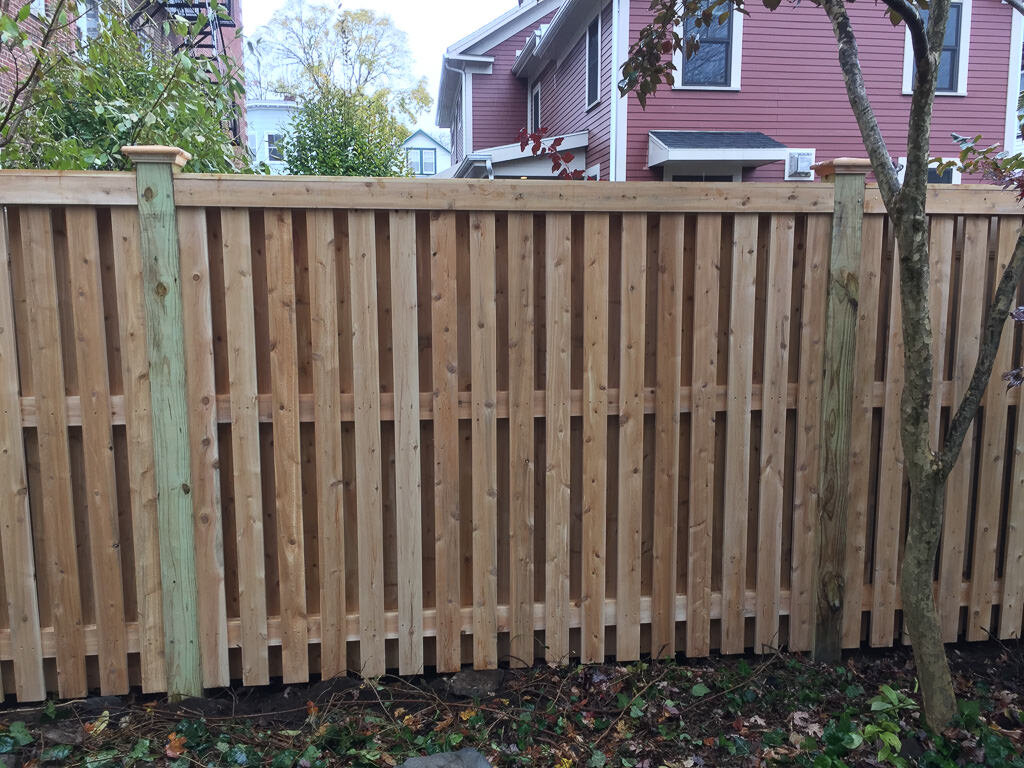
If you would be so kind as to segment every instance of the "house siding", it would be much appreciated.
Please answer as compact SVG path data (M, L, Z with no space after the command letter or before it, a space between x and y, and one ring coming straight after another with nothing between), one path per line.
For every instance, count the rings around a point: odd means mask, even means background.
M516 58L516 53L524 48L527 40L540 25L550 22L554 15L553 11L535 23L513 35L487 51L484 55L493 57L492 75L474 74L472 81L473 123L472 142L474 150L515 143L520 129L527 126L526 86L524 82L513 76L511 70Z
M599 102L588 110L586 102L586 25L561 63L551 62L541 76L541 122L548 135L559 135L587 130L589 134L586 156L587 166L600 165L600 178L607 181L610 165L610 110L613 100L611 79L612 43L612 7L610 2L601 11Z
M784 7L773 13L760 6L749 5L750 15L744 20L740 91L682 91L664 86L648 99L647 109L642 111L635 96L628 97L627 180L661 179L661 170L647 168L648 131L660 129L761 131L793 148L815 148L817 161L843 156L865 156L861 137L848 102L830 24L821 9L810 4ZM971 20L967 96L938 96L935 101L931 145L933 156L950 156L956 152L949 133L983 136L983 143L1001 143L1004 138L1011 17L1011 7L993 0L973 0ZM893 159L905 155L910 96L902 93L905 28L892 26L874 4L848 6L858 40L865 81ZM640 30L652 19L647 0L631 0L630 43L637 41ZM751 180L779 180L785 175L782 163L774 163L745 174Z

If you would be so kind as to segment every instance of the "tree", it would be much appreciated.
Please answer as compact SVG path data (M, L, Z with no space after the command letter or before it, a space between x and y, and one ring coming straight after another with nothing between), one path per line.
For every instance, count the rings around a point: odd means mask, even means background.
M931 120L940 54L950 9L950 0L883 0L893 24L905 24L910 33L916 70L908 123L907 162L902 184L886 145L865 85L856 38L844 0L813 0L830 19L846 89L885 207L894 225L899 254L899 279L903 322L905 381L901 407L901 439L911 489L908 534L905 548L901 584L904 615L911 640L923 698L925 719L933 728L942 729L956 714L956 702L933 595L932 576L943 522L946 481L977 411L991 373L1003 327L1024 268L1024 235L1019 235L1016 246L989 306L971 382L950 421L942 444L935 450L929 445L932 383L931 322L929 314L929 272L928 227L925 206ZM699 33L735 7L743 13L743 0L652 0L653 22L641 31L622 70L621 92L636 91L642 106L661 82L673 83L671 54L678 49L691 57L699 48ZM674 30L684 15L694 19L698 34L684 40ZM773 12L782 0L761 0ZM1013 6L1021 11L1020 0L1014 0Z
M243 87L235 64L226 56L197 56L185 48L175 51L144 45L126 19L115 13L103 13L96 36L76 55L59 55L35 86L22 107L22 118L3 153L5 166L65 169L115 170L131 168L131 162L120 153L121 146L133 144L175 144L192 154L189 169L201 172L227 172L249 167L247 157L233 143L228 129ZM182 20L169 23L169 31L184 37L197 33L201 22L190 25Z
M408 131L392 114L385 100L379 96L349 95L334 88L302 99L286 130L280 145L288 171L294 174L348 176L409 176L409 169L401 143L408 137Z

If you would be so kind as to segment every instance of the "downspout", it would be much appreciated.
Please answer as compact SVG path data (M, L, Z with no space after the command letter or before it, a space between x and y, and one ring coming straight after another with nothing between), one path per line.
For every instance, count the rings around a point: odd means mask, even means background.
M462 96L462 108L463 114L461 117L463 123L462 128L463 133L462 142L463 157L467 156L469 152L466 146L467 138L467 128L465 119L466 101L466 74L464 70L451 66L448 57L444 55L443 60L443 65L446 70L456 73L460 76L460 81Z
M617 142L618 118L617 102L619 97L618 92L617 75L620 65L618 60L619 54L618 38L619 34L619 4L621 0L612 0L612 50L610 80L610 103L609 168L608 179L614 182L617 178L618 155Z

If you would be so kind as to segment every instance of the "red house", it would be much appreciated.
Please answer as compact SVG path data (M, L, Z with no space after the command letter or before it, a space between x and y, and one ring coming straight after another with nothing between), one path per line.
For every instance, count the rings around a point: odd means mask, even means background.
M520 0L519 6L449 48L444 57L436 124L452 130L453 164L450 175L468 177L550 177L550 163L520 150L516 137L521 127L543 128L549 136L565 136L562 148L573 151L576 166L601 180L813 180L810 165L818 159L864 155L860 134L847 100L830 22L819 6L785 4L772 13L759 4L748 4L749 16L735 12L715 29L701 31L701 48L691 60L676 56L676 84L661 87L642 110L634 95L620 96L614 83L631 45L651 19L648 0ZM1024 18L1001 0L961 0L954 2L942 55L930 150L935 157L956 155L952 131L1017 150L1024 149L1018 130L1017 105L1021 90ZM857 3L848 6L858 39L865 79L890 151L897 162L905 152L913 61L905 27L892 27L881 4ZM960 178L951 170L933 182L957 183Z

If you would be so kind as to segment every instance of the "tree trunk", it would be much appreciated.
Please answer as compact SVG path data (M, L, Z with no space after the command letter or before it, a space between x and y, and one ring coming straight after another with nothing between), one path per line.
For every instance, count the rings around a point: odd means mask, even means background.
M942 637L938 613L934 598L933 576L944 512L945 478L937 468L930 468L916 479L911 472L911 491L908 534L905 549L901 581L903 613L911 640L915 663L923 699L925 719L934 730L941 731L956 714L956 700Z

